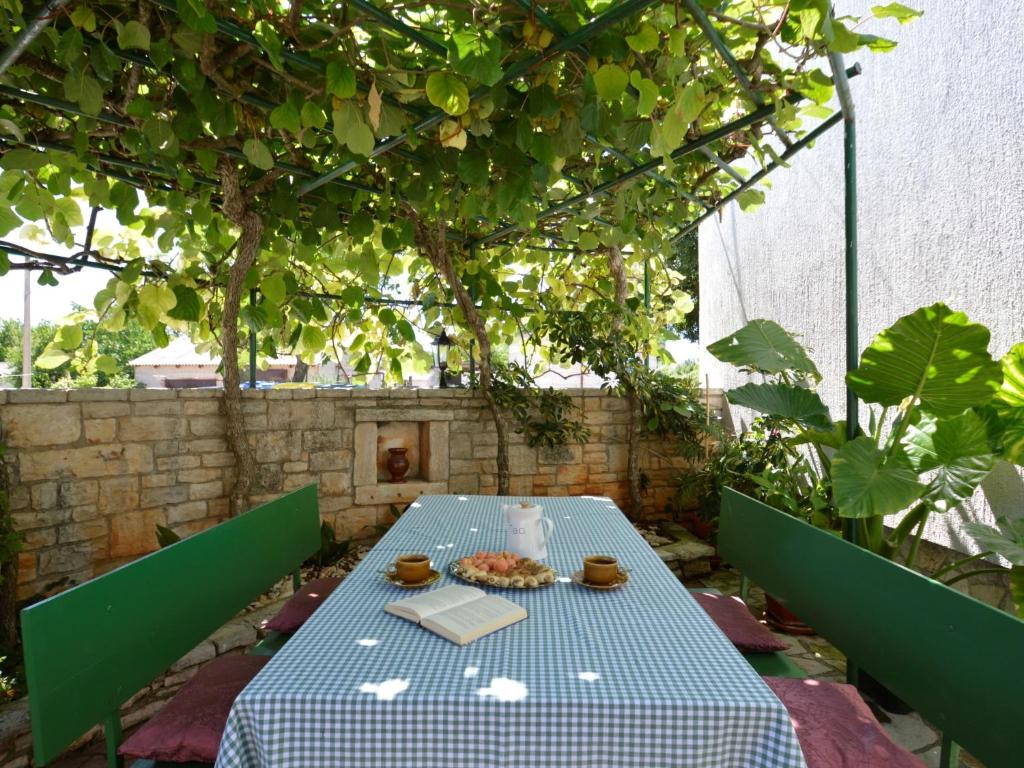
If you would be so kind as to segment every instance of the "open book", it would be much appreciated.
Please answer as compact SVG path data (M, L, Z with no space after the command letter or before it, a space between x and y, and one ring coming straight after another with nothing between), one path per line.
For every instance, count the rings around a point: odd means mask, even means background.
M413 622L456 644L465 645L479 638L527 618L527 611L522 607L506 599L488 594L480 589L467 586L452 585L385 605L384 611Z

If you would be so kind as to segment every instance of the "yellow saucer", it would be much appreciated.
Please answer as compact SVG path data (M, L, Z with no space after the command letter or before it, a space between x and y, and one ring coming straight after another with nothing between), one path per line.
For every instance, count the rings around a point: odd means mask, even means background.
M405 589L419 589L430 585L434 583L439 579L441 575L438 571L431 569L430 574L426 579L418 582L406 582L400 579L395 570L389 570L384 573L384 579L390 584L397 587Z
M584 580L582 570L575 572L571 577L573 582L588 589L601 590L611 590L619 588L629 581L629 572L625 570L619 569L615 581L608 584L594 584Z

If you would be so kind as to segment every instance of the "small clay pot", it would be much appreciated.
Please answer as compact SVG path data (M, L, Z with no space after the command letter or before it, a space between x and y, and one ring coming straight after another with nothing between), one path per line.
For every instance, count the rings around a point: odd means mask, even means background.
M584 581L590 584L599 585L610 584L616 580L619 572L617 559L613 557L600 555L593 555L584 558Z
M391 475L391 482L396 483L401 483L405 482L405 476L410 466L407 456L407 448L389 448L389 456L386 466Z
M402 581L410 584L425 581L430 575L430 560L428 556L424 554L408 554L399 556L395 563L395 569L398 576Z

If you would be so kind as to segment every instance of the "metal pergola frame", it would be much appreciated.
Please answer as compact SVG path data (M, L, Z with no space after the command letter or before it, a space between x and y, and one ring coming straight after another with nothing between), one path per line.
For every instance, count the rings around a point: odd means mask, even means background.
M710 203L659 174L662 159L641 162L591 136L586 137L595 149L629 165L627 171L590 189L579 180L563 177L584 190L543 210L537 215L537 222L568 212L643 174L703 211L695 218L681 225L673 243L694 230L697 226L842 121L844 125L846 364L848 371L857 366L857 245L855 113L847 79L859 73L859 66L846 71L840 54L829 55L841 110L801 138L792 139L774 118L775 106L765 104L714 24L696 0L682 0L682 4L731 72L742 93L754 104L755 109L673 151L672 160L700 150L738 185L717 202ZM516 4L554 35L554 43L546 50L518 62L505 71L498 85L509 86L537 64L576 48L585 53L587 41L610 26L630 18L663 0L624 0L570 34L534 0L515 0ZM767 123L786 150L779 157L746 178L711 149L714 142L761 122ZM320 173L275 159L275 167L307 180L299 187L298 196L316 200L312 193L327 183L371 194L381 194L381 190L343 176L367 162L351 159ZM350 0L350 5L380 25L441 58L448 54L445 44L414 28L370 0ZM132 174L167 178L168 170L121 158L93 153L88 166L94 171L142 188L155 183ZM7 69L66 4L66 0L49 0L0 58L0 75ZM84 115L76 104L0 85L0 94L68 114ZM384 95L385 101L417 118L412 136L439 125L447 115L439 109L428 113ZM478 238L465 238L453 233L451 239L462 241L470 252L495 244L521 229L508 223ZM231 20L215 17L218 33L267 53L263 45L248 30ZM367 161L392 151L419 163L419 156L402 148L410 138L409 132L377 141ZM90 260L90 248L74 256L53 258L73 271L87 266L117 271L118 266ZM283 49L281 56L295 66L322 74L326 65L298 51ZM847 431L851 438L857 431L858 401L848 388L846 401ZM3 144L19 143L45 150L73 150L62 145L32 141L16 142L4 136ZM273 109L276 105L251 92L239 98L261 109ZM130 62L152 67L149 57L137 52L118 52ZM559 238L532 230L524 234L542 237L549 242L537 248L571 252L576 249L551 247L550 242ZM124 127L125 121L116 114L101 112L95 119ZM170 0L153 0L154 5L177 14L177 5ZM1 250L30 259L13 244L0 243ZM402 299L380 299L381 303L415 305ZM488 91L484 87L470 94L470 101L478 99ZM197 183L215 187L216 181L199 176ZM239 150L224 149L220 152L235 157L243 156ZM792 104L803 98L797 93L787 97ZM645 264L645 289L648 272Z

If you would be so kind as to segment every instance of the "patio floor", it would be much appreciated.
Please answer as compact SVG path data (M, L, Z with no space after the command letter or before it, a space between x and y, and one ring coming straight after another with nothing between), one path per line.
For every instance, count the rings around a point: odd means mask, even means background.
M938 768L941 742L939 734L915 713L901 715L888 712L869 700L869 704L879 720L897 743L920 757L929 768ZM824 639L818 635L794 636L775 633L789 644L788 655L813 678L841 682L845 681L845 657ZM50 764L51 768L106 768L105 743L98 739ZM739 591L739 574L731 568L721 568L705 576L684 579L685 586L714 588L727 595L736 595ZM764 610L764 592L753 586L750 595L750 604L755 613ZM966 754L962 754L961 765L965 768L984 768L981 764Z

